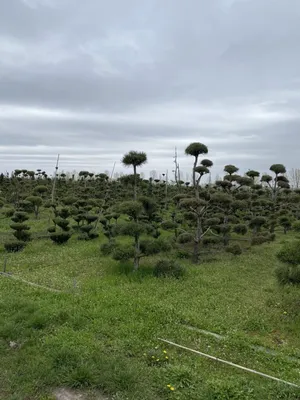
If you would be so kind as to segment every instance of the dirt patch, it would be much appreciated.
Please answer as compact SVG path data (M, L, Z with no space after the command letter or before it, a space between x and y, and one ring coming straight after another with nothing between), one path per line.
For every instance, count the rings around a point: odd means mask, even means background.
M69 389L62 388L54 391L54 398L57 400L109 400L108 398L98 393L96 394L89 394Z

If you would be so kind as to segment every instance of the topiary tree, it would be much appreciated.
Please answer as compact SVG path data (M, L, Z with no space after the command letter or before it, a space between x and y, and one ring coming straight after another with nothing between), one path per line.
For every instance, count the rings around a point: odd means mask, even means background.
M290 228L291 230L292 222L289 216L281 216L278 221L280 226L282 226L284 230L284 234L288 234L287 233Z
M6 250L10 252L14 252L22 250L25 246L28 241L30 241L31 237L30 232L29 234L30 227L24 223L29 219L29 218L26 212L17 211L14 214L11 218L13 222L10 226L13 231L13 236L17 239L13 241L6 242L4 246Z
M211 160L205 159L201 161L201 165L195 167L195 172L200 175L199 176L196 180L195 184L196 194L196 198L199 198L199 188L200 182L203 176L207 174L209 174L210 170L208 169L213 166L213 162Z
M129 153L125 154L122 160L123 165L127 166L127 167L131 166L133 167L134 181L134 200L138 199L137 198L137 167L140 167L147 162L147 156L145 152L130 151Z
M252 230L253 228L253 233L254 235L260 232L262 226L264 226L267 222L266 218L261 216L256 216L258 217L255 217L250 221L249 226Z
M79 240L90 240L95 239L99 237L99 235L96 231L96 227L95 223L98 219L97 215L85 214L83 217L83 221L86 221L79 228L79 229L81 233L78 237Z
M39 215L40 206L42 205L43 201L41 197L37 196L30 196L26 198L26 201L30 202L32 205L34 209L35 218L38 219Z
M145 205L150 205L144 199L143 203L137 200L131 201L126 201L119 204L118 209L119 213L127 216L127 220L118 224L114 224L112 228L112 236L128 236L133 238L132 246L114 242L112 246L111 243L101 247L102 252L106 254L112 254L113 258L119 261L133 259L133 267L134 271L138 270L140 265L140 260L144 257L164 251L170 250L170 245L168 241L155 239L157 237L156 232L153 226L150 222L145 212ZM153 239L149 239L149 235L151 235ZM142 236L144 237L142 241Z
M196 186L196 169L198 161L200 155L209 153L208 152L208 149L206 145L203 144L198 142L193 142L195 143L191 143L185 150L185 153L194 157L193 175L193 184L195 188Z
M271 165L270 169L275 175L274 179L268 174L264 174L261 179L261 182L266 183L271 191L273 201L276 202L278 195L280 189L286 189L290 188L288 179L282 174L286 174L286 169L284 165L280 164L275 164Z
M246 175L252 179L253 181L260 176L260 173L258 171L252 170L250 170L246 172Z
M48 189L47 186L43 185L39 185L35 187L34 190L34 195L42 195L46 193L47 193Z
M199 263L199 256L200 246L203 240L205 234L204 227L204 223L209 206L208 200L203 199L199 199L195 198L186 198L181 200L179 204L180 208L187 211L184 214L185 219L189 219L194 228L193 239L193 259L194 263Z
M224 168L224 172L225 172L230 176L231 176L237 172L238 172L239 168L236 167L236 166L229 164L230 165L226 165Z
M54 227L50 227L48 230L50 233L50 238L54 243L59 244L63 244L67 242L71 237L70 229L68 220L59 216L57 216L57 217L53 219L54 225ZM61 230L57 231L57 227L61 228L59 229Z

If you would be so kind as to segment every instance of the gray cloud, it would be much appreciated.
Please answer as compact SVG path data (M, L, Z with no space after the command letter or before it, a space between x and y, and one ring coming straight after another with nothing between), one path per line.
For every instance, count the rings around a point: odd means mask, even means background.
M273 162L283 162L289 168L298 167L298 158L300 118L300 31L299 27L300 5L299 0L201 0L129 1L115 0L108 2L93 0L82 2L71 0L11 0L0 5L0 141L1 170L10 170L18 167L53 169L57 153L61 154L61 168L66 170L87 168L96 171L109 170L116 161L116 171L122 171L121 158L126 151L133 149L147 151L149 161L144 171L173 169L174 146L178 148L179 159L183 170L188 172L192 161L184 155L184 149L192 140L207 143L215 165L213 174L221 173L224 164L235 163L244 171L252 167L265 171Z

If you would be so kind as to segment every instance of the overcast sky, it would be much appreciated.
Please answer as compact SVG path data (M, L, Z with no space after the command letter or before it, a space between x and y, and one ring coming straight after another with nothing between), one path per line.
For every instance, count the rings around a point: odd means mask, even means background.
M188 172L192 165L192 159L184 155L184 149L190 142L200 141L209 147L208 157L215 163L212 174L221 173L224 164L235 163L243 172L251 168L267 171L271 163L284 163L287 168L300 167L300 0L294 0L12 0L0 0L0 151L2 171L20 168L53 170L57 155L61 153L61 169L101 171L110 170L116 161L116 171L122 171L121 158L129 150L146 151L149 162L143 169L146 174L152 169L172 171L174 147L178 148L179 161L183 170Z

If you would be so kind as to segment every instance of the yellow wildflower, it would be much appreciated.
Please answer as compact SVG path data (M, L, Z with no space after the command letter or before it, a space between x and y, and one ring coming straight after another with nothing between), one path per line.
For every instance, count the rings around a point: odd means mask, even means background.
M167 351L165 350L162 351L164 352L162 353L167 354Z

